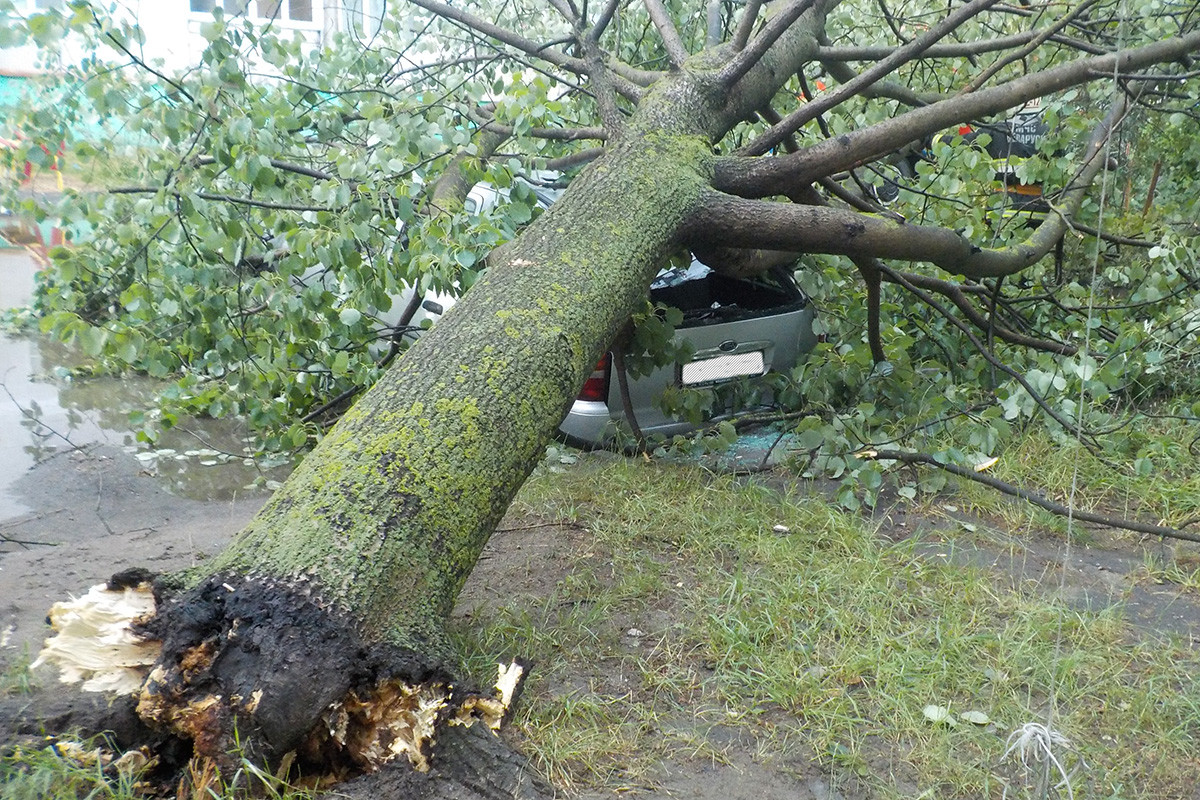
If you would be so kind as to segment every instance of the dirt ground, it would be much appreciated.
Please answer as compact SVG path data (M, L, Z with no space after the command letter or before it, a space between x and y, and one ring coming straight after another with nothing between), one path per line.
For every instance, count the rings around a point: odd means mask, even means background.
M80 451L65 451L38 464L13 489L29 513L0 522L0 666L33 656L47 632L44 616L51 603L104 580L119 569L137 565L165 571L187 566L220 549L266 499L265 491L230 501L205 502L172 495L145 471L145 464L119 446L99 445ZM1093 609L1120 601L1132 621L1149 635L1165 631L1200 640L1200 606L1168 587L1153 587L1133 578L1145 554L1100 545L1073 548L1071 561L1063 568L1061 544L1049 539L1041 543L1022 538L1021 547L942 545L935 531L947 523L894 510L880 514L880 534L899 539L921 530L924 556L987 565L1012 576L1014 581L1034 580L1062 569L1063 581L1055 580L1071 601ZM763 763L751 742L738 741L738 734L714 725L704 733L726 754L721 764L705 757L662 763L650 780L622 794L719 800L848 800L862 795L846 784L834 787L808 764ZM458 613L466 618L482 605L504 602L508 594L534 596L549 594L567 572L584 534L580 530L510 517L492 539L462 597ZM69 687L61 693L51 674L41 674L42 691L67 697L76 696ZM0 706L0 730L13 730L12 706ZM613 794L589 794L588 800Z

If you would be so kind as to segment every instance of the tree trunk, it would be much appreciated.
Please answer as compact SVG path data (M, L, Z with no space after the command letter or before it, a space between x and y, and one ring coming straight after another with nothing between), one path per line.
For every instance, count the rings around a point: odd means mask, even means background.
M436 704L431 729L475 701L454 683L454 656L444 637L444 623L477 557L600 355L644 298L650 281L677 243L675 236L708 184L709 144L694 131L664 132L660 121L642 135L632 135L577 180L561 201L504 250L499 263L344 416L226 551L197 570L160 581L159 593L169 598L145 629L163 643L163 654L142 691L140 714L192 741L198 755L221 760L236 742L270 764L296 753L300 763L344 777L379 768L403 751L424 770L436 733L393 748L404 730L422 723L395 720L423 704Z

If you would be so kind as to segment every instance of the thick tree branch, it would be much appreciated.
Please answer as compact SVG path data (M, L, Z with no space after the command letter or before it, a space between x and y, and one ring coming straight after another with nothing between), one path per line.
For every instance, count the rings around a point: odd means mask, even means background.
M712 47L720 43L722 36L722 23L721 0L708 0L706 8L706 46Z
M603 126L607 136L618 136L624 129L625 121L616 100L616 94L619 90L616 85L617 77L610 72L604 63L603 54L598 46L591 42L584 42L584 54L592 91Z
M466 168L469 161L489 158L512 133L499 130L482 128L475 136L476 152L469 154L461 152L454 158L432 188L430 195L430 206L434 209L444 210L448 208L461 207L475 182ZM412 312L402 316L398 324L407 326L416 310L413 306ZM416 301L417 292L412 300Z
M667 11L660 0L643 0L644 5L659 34L672 66L679 69L686 60L689 54Z
M759 13L763 4L763 0L749 0L746 4L731 44L732 51L740 51L745 47L753 31Z
M693 254L700 262L724 275L732 277L746 277L761 274L775 267L794 263L800 255L791 251L713 247L699 247L693 250Z
M989 116L1021 105L1030 100L1095 79L1097 74L1140 69L1157 63L1179 59L1200 50L1200 30L1180 37L1109 55L1079 59L1065 65L1016 79L1005 84L914 109L884 122L817 143L794 154L772 158L748 158L730 157L718 159L715 165L715 186L721 190L748 197L762 197L786 193L787 186L811 183L821 177L877 158L909 142L917 141L955 124Z
M1119 95L1108 115L1099 123L1088 144L1082 164L1076 176L1060 198L1061 207L1038 226L1023 243L1000 249L982 249L958 233L941 228L913 225L847 211L745 199L712 193L697 216L697 226L691 233L701 243L708 237L718 237L723 244L837 254L860 258L889 258L932 263L950 272L976 278L1010 275L1030 267L1050 252L1068 229L1069 219L1078 212L1088 188L1104 164L1105 143L1129 104L1125 95Z
M948 58L978 55L1020 47L1042 35L1041 31L1027 31L1018 34L986 40L938 44L930 48L922 55L926 58ZM825 45L818 51L818 58L823 61L878 61L888 57L898 48L891 46L841 46ZM1109 52L1107 49L1079 41L1058 36L1050 36L1052 41L1064 43L1093 55L1101 55Z
M790 0L788 5L778 10L748 46L739 52L718 72L717 79L723 87L730 87L748 73L801 15L814 6L816 0Z
M615 75L619 76L634 85L643 88L648 87L663 77L667 73L660 71L640 69L611 57L607 60L607 66ZM627 94L625 96L632 100L637 99Z
M919 93L898 81L880 80L864 88L859 94L870 99L881 98L894 99L909 107L920 107L943 99L942 95L935 93ZM844 62L834 61L821 61L822 65L831 76L842 84L849 84L860 79L860 74Z
M604 7L586 36L587 40L593 43L598 43L601 37L611 22L620 4L621 0L607 0Z
M576 27L580 21L577 10L573 9L565 0L547 0L559 13L572 28Z
M949 272L975 278L1012 274L1034 264L1048 253L1056 240L1041 242L1050 235L1037 235L1058 220L1045 222L1026 244L1003 250L987 250L980 248L958 233L944 228L903 224L897 221L840 209L741 198L712 192L686 229L686 240L697 246L716 245L751 248L755 247L849 256L855 258L882 258L931 263Z
M853 260L863 280L867 290L866 302L868 343L875 365L886 361L886 355L882 344L881 325L881 294L882 286L880 262L872 258L857 258Z

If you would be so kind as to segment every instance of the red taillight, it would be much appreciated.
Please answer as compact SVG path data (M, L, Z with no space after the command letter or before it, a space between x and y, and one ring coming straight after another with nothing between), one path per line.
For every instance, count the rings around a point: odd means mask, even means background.
M579 400L598 402L607 402L611 353L606 353L597 363L593 372L586 380L578 396Z

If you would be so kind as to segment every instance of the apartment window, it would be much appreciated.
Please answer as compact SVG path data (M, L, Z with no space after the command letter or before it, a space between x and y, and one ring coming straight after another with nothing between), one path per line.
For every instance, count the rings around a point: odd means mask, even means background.
M312 22L313 18L312 0L286 0L286 5L284 0L256 0L254 10L257 17L265 19L282 19ZM286 14L280 14L286 9Z
M372 37L379 33L387 8L387 0L344 0L343 5L344 23L344 29L364 37Z

